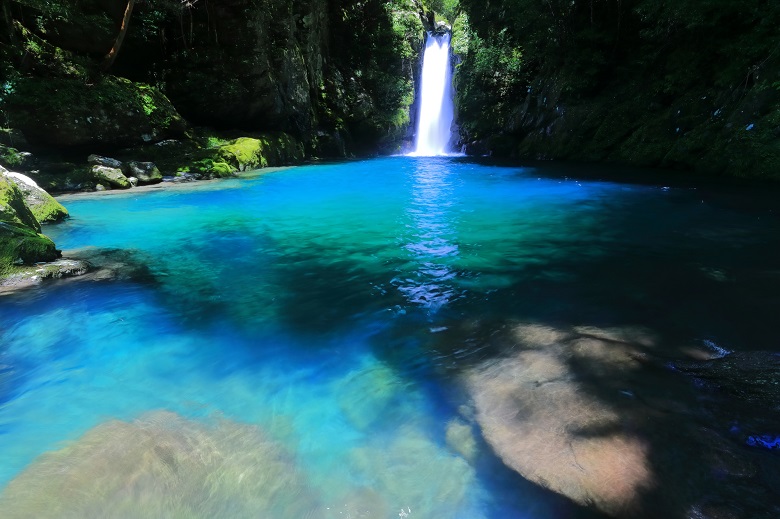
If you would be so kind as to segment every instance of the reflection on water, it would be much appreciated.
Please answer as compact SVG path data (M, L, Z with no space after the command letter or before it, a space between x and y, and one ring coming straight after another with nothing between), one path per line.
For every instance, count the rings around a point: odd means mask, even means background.
M447 162L441 159L415 160L412 175L412 195L404 220L406 229L402 238L409 241L403 245L408 254L412 268L404 271L402 279L397 278L392 280L411 303L427 308L430 312L434 313L458 295L452 281L457 275L452 266L459 253L456 230L457 220L455 213L456 197L453 174L449 171Z
M55 285L45 290L0 300L0 486L18 478L5 497L20 506L57 484L49 468L74 455L84 464L73 467L72 511L91 506L101 518L101 504L78 502L78 484L95 463L124 468L109 481L145 494L148 473L183 474L193 452L209 461L225 438L247 439L247 451L274 454L262 459L283 471L310 517L397 517L402 509L409 517L546 519L588 516L586 512L507 469L486 444L462 380L479 364L506 357L517 345L510 322L554 323L556 327L641 325L653 330L661 345L710 340L729 350L776 347L773 324L780 291L780 226L775 215L705 204L701 192L549 178L522 168L484 166L451 159L392 158L339 165L301 167L252 179L223 181L216 190L185 189L67 201L72 220L46 230L63 249L88 246L134 250L124 260L149 262L153 280ZM216 516L285 516L286 492L264 489L270 500L253 502L241 484L228 480L212 498ZM199 465L177 479L185 507L209 491L203 480L243 472L240 455L223 472ZM113 439L106 431L170 447L159 450L140 444L129 450L145 461L111 459ZM89 459L83 445L101 445L108 458ZM160 430L148 412L176 413ZM126 495L110 489L118 507ZM35 460L47 450L60 453Z

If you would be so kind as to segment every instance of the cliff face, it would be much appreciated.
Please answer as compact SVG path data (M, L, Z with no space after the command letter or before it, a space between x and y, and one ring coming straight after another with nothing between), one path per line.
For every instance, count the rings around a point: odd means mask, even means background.
M404 25L414 19L393 3L370 0L357 5L339 0L216 0L185 2L173 0L135 1L129 27L117 59L107 75L98 68L117 36L127 2L123 0L87 0L79 2L28 0L0 0L1 21L7 30L0 37L4 85L0 100L6 125L19 130L32 145L66 148L75 146L118 147L183 137L189 123L211 127L218 131L285 132L297 138L313 155L341 155L393 146L405 131L412 96L411 57L423 31L403 32Z
M752 0L737 3L712 0L661 2L646 0L624 0L620 2L548 2L544 5L524 0L485 3L466 0L460 2L468 16L467 50L457 76L462 140L471 152L515 157L601 161L700 171L710 174L760 178L780 178L780 49L774 28L780 21L780 9L776 4Z

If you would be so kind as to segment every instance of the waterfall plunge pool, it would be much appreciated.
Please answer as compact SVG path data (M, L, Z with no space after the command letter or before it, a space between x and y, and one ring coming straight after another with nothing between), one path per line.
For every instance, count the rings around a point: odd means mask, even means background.
M491 438L473 384L475 374L514 353L529 336L541 344L557 330L624 330L625 343L646 344L651 334L659 357L674 357L686 348L706 348L707 341L731 350L778 350L774 323L780 297L780 220L776 211L751 205L752 194L565 178L551 166L532 168L490 165L464 159L395 157L350 163L299 167L253 178L138 194L66 198L72 219L44 229L63 250L90 247L125 250L150 263L150 277L113 282L57 283L0 299L0 485L7 488L0 502L9 517L154 517L181 514L188 517L316 517L579 518L597 516L509 470L486 440ZM682 402L692 398L680 381L672 385L681 394L657 396L638 374L639 387L613 389Z

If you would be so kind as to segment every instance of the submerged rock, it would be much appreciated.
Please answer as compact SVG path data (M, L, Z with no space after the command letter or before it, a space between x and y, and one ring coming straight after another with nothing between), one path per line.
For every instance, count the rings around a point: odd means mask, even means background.
M402 508L409 514L401 517L422 517L426 518L453 517L471 517L477 519L477 515L463 515L463 510L468 507L468 490L475 480L474 470L464 460L441 449L416 428L404 427L394 433L394 437L386 441L380 438L372 445L356 449L352 452L350 461L353 469L362 474L364 480L369 482L371 487L381 489L380 493L395 509ZM388 517L380 514L371 514L366 517Z
M460 420L455 419L449 422L446 427L445 433L446 443L449 448L460 455L466 460L473 463L478 455L478 445L473 433L471 425L467 424Z
M566 496L576 502L620 518L648 517L705 517L772 517L780 504L765 498L770 490L757 468L758 461L728 437L729 422L702 410L695 388L654 353L658 346L652 334L640 329L554 328L539 325L519 324L511 326L504 339L514 347L512 353L501 359L486 362L466 372L465 383L477 410L476 417L486 441L506 464L527 479Z
M780 412L780 353L770 352L734 352L717 359L694 361L677 361L673 363L674 367L681 371L694 376L721 392L725 394L751 404L759 406L769 411Z
M77 517L82 518L180 517L196 518L317 517L317 501L290 457L280 445L270 440L256 427L225 420L212 424L197 423L169 412L153 412L132 422L115 420L96 426L72 444L58 451L42 455L10 483L0 497L3 516L8 519Z
M365 430L382 418L386 414L388 407L398 399L402 393L403 382L393 370L382 364L377 365L354 371L341 380L334 389L339 396L339 403L340 407L351 424L359 430Z

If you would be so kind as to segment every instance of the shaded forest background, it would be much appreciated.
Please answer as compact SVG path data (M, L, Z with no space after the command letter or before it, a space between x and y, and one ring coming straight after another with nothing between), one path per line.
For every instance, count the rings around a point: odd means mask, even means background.
M339 0L137 0L116 61L105 71L105 56L115 44L128 4L127 0L1 0L0 80L1 163L24 162L13 152L26 149L101 150L139 146L163 140L279 132L291 137L305 152L293 156L338 157L400 151L413 137L414 97L424 33L439 22L452 26L460 140L468 153L523 158L610 162L700 171L711 175L780 178L780 4L773 0L487 0L369 0L354 2Z

